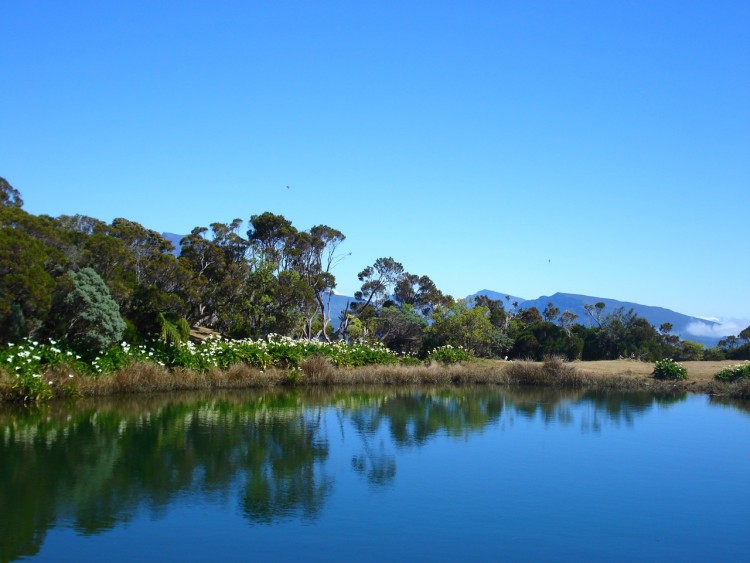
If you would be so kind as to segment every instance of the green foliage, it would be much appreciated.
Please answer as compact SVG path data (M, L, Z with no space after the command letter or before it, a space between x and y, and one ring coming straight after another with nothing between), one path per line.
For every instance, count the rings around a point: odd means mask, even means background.
M578 335L550 322L537 322L523 328L515 334L515 341L511 353L512 357L540 361L548 356L560 356L572 361L580 357L584 344L583 340Z
M376 336L391 350L401 353L415 354L419 352L421 347L427 325L427 321L422 315L415 311L412 305L404 304L400 309L394 306L384 307L378 314L376 321Z
M69 276L73 284L73 289L66 297L64 301L67 309L68 327L66 337L82 349L96 351L105 349L115 342L119 341L126 327L125 323L119 313L119 306L112 298L107 287L99 275L92 268L85 268L78 272L70 272Z
M622 307L605 316L602 315L603 307L590 306L587 311L598 325L591 328L582 328L572 331L578 333L582 338L584 342L582 353L582 360L608 360L622 358L631 358L654 361L667 356L679 356L679 350L665 340L664 335L660 333L644 319L639 317L632 309L626 312Z
M415 356L411 356L407 355L408 356L400 356L399 361L400 365L405 366L418 366L423 364L422 360Z
M710 347L705 350L703 356L703 360L708 361L721 361L726 359L725 353L721 348L717 347Z
M512 343L507 334L492 324L489 310L482 306L468 307L464 301L454 303L449 309L440 309L432 315L433 324L428 328L426 343L428 347L432 349L447 345L466 350L469 354L481 357L502 357L509 350Z
M210 339L198 345L188 342L173 343L155 339L135 346L125 342L111 346L88 361L61 343L51 341L49 345L27 340L0 348L0 365L14 380L15 397L25 400L42 400L53 396L45 375L55 368L64 368L72 373L96 376L116 372L135 362L150 362L169 368L182 368L202 372L215 368L226 370L237 364L243 364L260 369L277 368L296 372L310 358L326 359L331 365L339 367L356 367L368 365L414 365L420 362L415 357L398 355L379 343L373 344L298 340L271 334L267 339L226 340Z
M55 279L47 270L46 265L52 262L51 256L44 244L36 240L22 229L0 225L0 343L35 333L46 322L52 302L52 295L55 285ZM21 210L0 209L9 221L20 218ZM11 218L10 213L15 213L17 217Z
M23 205L23 201L19 192L4 178L0 177L0 206L21 208Z
M574 324L576 316L549 303L542 313L534 308L517 311L517 303L507 304L479 296L472 309L443 294L429 277L410 274L394 258L380 258L359 273L360 291L338 327L332 326L327 298L337 285L331 269L341 259L335 253L345 238L341 232L322 224L301 232L285 217L268 212L252 216L245 237L241 218L196 228L182 240L180 258L174 257L172 245L158 233L125 218L116 218L111 224L86 216L37 217L22 210L21 194L0 177L0 344L25 339L65 338L77 349L99 354L95 372L112 370L133 360L137 347L126 353L115 344L124 338L132 344L155 338L162 341L147 344L151 357L167 366L185 366L200 370L239 362L257 366L297 367L309 352L299 344L275 343L265 337L273 334L330 340L343 337L353 342L380 340L388 349L354 344L347 350L326 349L325 354L336 366L415 361L412 356L446 345L460 347L477 356L540 358L553 353L571 359L613 359L627 357L654 360L668 356L680 360L711 358L750 359L750 327L721 341L718 349L703 352L697 344L680 341L666 322L656 331L647 321L621 309L606 315L604 302L585 306L594 328ZM208 327L234 340L190 349L185 342L190 324Z
M688 378L688 373L686 368L670 359L657 360L652 376L657 379L668 380L683 380Z
M88 366L82 362L80 357L57 342L52 340L47 344L25 339L16 344L10 344L6 347L0 348L0 368L7 372L12 378L10 399L26 402L47 400L54 395L57 382L47 376L52 367L64 368L68 373L65 378L75 378L74 374L83 373L88 370Z
M71 371L80 372L86 370L86 364L82 361L81 357L61 343L51 340L47 344L25 338L16 344L11 343L4 347L0 347L0 367L12 375L38 375L43 373L51 367L63 366L70 367Z
M742 379L750 379L750 362L744 362L744 363L722 369L715 375L715 379L721 381L736 381Z
M190 327L186 319L179 317L174 313L159 313L157 316L157 321L161 328L159 336L162 341L173 343L186 342L190 335Z
M447 364L453 364L471 360L473 356L461 347L454 347L449 344L431 350L427 356L427 360Z
M681 342L676 346L677 352L676 356L679 361L699 361L703 359L705 348L703 344L687 340Z

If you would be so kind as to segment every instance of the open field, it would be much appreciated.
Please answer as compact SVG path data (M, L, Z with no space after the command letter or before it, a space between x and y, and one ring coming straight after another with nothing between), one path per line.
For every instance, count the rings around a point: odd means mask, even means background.
M582 373L594 377L621 376L633 376L639 379L651 379L651 375L654 369L654 363L634 360L623 359L619 360L587 361L576 361L569 364ZM680 362L688 371L689 378L688 382L702 383L711 382L715 374L725 368L733 366L741 362L734 360L725 360L723 361L698 361ZM495 366L499 369L512 363L508 362L491 360L481 360L480 365ZM542 366L543 362L522 362Z
M654 368L654 363L631 360L612 360L608 361L574 362L572 364L584 373L595 375L616 375L623 374L649 378ZM688 370L689 382L711 382L716 373L725 368L735 365L740 362L734 360L724 361L701 361L679 362Z

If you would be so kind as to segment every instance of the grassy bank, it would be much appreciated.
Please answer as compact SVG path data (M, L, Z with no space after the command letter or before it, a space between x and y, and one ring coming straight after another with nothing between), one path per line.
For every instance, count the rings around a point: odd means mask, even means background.
M662 381L652 378L653 364L624 360L605 362L566 362L556 359L540 362L475 361L452 364L433 362L428 365L371 365L351 367L337 367L327 358L317 356L305 359L293 369L270 368L265 370L239 362L224 369L214 368L203 371L181 368L169 368L150 361L136 361L118 370L94 377L73 373L61 366L51 368L40 377L50 392L50 398L85 397L194 390L236 389L270 387L326 385L471 385L540 386L607 391L649 391L657 393L694 392L750 400L750 379L733 382L716 381L712 376L734 362L686 362L689 378L681 381ZM18 402L31 399L23 396L15 385L16 377L0 370L0 400Z

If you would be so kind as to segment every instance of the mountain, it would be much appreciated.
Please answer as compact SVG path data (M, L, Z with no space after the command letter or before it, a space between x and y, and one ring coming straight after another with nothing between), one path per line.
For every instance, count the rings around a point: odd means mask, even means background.
M551 296L542 296L538 298L529 300L511 297L511 302L515 300L519 301L519 309L527 309L535 306L541 314L550 302L562 312L569 311L578 315L576 322L589 327L593 321L585 312L584 305L601 302L605 303L604 315L612 312L621 307L627 312L631 309L640 317L644 318L657 329L662 323L671 323L673 327L672 333L678 335L681 339L699 342L707 346L716 346L718 338L693 335L689 329L691 325L699 324L711 326L718 323L683 314L661 307L651 306L608 298L564 293L556 293ZM467 297L467 301L478 295L500 296L506 308L508 307L503 293L487 290L482 290Z
M335 328L339 326L341 313L346 309L348 304L356 301L356 299L352 297L344 295L332 294L330 297L330 315L331 325ZM323 299L326 303L327 297Z
M173 244L174 248L172 253L176 256L179 256L181 251L181 246L180 242L185 235L180 235L172 233L164 232L160 234L167 240Z
M474 298L481 295L501 301L506 309L511 309L516 301L519 309L537 308L541 313L550 302L562 312L569 311L578 315L577 322L589 327L593 320L585 313L584 305L601 302L605 304L604 315L612 312L621 307L627 312L631 309L640 317L644 318L657 329L662 323L671 323L673 327L672 333L678 335L681 339L699 342L707 346L716 346L719 337L699 336L692 333L690 327L702 326L707 327L716 326L716 322L679 313L665 308L645 305L608 298L564 293L556 293L551 296L542 296L531 300L488 289L483 289L466 297L467 302L471 303ZM354 298L349 296L333 294L330 303L330 318L333 325L338 327L340 314ZM161 235L175 246L174 255L180 256L180 242L184 235L165 232Z
M501 301L506 309L511 308L513 303L517 302L519 306L525 302L526 300L522 298L486 289L483 289L465 298L469 301L473 298L480 296L485 296L493 300L497 300Z

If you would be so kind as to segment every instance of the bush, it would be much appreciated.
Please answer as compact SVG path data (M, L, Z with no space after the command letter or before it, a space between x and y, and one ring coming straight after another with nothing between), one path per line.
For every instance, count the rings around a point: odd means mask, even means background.
M400 365L405 366L417 366L422 364L423 362L417 357L409 355L406 355L399 358Z
M428 361L433 361L447 364L451 364L470 360L472 356L465 350L461 347L454 347L448 344L434 349L427 356Z
M654 378L665 380L684 380L688 378L687 368L675 362L671 359L663 359L657 361L654 370L652 374Z
M723 369L714 376L716 380L723 381L735 381L741 379L750 379L750 362L745 362L747 363L739 364Z
M105 283L96 271L91 268L84 268L77 272L72 272L68 274L74 286L72 291L68 293L64 300L67 313L69 326L67 338L82 350L104 350L121 339L123 333L127 327L121 316L118 305L112 297Z

